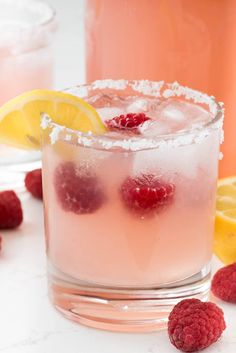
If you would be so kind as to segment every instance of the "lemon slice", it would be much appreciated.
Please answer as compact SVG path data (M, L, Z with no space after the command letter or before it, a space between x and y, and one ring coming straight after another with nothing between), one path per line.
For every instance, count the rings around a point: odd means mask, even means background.
M215 232L214 243L214 250L216 255L226 264L231 263L236 261L236 176L219 180L217 189L216 210Z
M72 129L84 132L90 131L96 134L100 134L105 133L106 129L98 114L95 109L83 100L73 95L62 92L47 90L34 90L18 96L9 101L0 108L0 143L4 143L15 147L27 149L40 149L40 127L41 113L47 113L54 122Z

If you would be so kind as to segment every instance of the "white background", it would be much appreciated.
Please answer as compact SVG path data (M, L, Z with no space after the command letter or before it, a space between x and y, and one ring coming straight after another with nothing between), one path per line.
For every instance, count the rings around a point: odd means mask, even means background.
M169 342L166 331L147 334L125 334L105 332L83 327L70 322L57 313L50 304L47 297L46 266L44 251L42 205L40 201L34 200L28 195L22 195L25 219L21 227L16 231L2 232L3 238L3 249L0 258L0 353L118 353L176 353L177 351ZM56 65L56 77L55 86L58 90L84 81L84 51L82 15L83 9L81 0L50 0L50 2L57 10L60 25L55 43ZM236 305L223 304L220 300L218 304L224 309L228 327L220 341L204 351L207 353L236 353ZM214 269L220 264L215 261Z
M55 43L54 47L55 55L55 87L58 89L69 87L85 81L85 66L84 43L83 26L84 0L50 0L49 3L56 9L58 16L58 21L59 25L57 34L55 38Z

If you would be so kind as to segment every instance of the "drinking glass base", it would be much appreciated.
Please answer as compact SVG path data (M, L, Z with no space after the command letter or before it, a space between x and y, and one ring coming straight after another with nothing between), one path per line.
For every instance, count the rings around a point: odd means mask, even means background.
M165 328L168 320L168 316L174 305L182 299L193 298L197 298L205 302L208 298L210 285L210 269L207 265L203 270L186 280L164 288L138 289L132 288L109 288L102 286L89 285L83 282L72 283L67 281L64 276L60 277L54 275L50 275L49 280L50 298L54 306L67 318L81 324L92 327L105 330L127 332L149 332Z

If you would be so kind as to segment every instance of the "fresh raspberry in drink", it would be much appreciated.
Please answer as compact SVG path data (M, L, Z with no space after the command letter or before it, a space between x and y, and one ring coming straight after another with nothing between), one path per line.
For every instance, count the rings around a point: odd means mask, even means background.
M174 307L169 316L168 325L168 332L171 343L178 349L184 352L193 352L201 350L209 346L218 340L226 327L223 311L215 304L211 302L202 302L197 299L185 299L180 302Z
M61 164L56 168L54 176L54 185L58 200L65 211L69 211L78 214L83 214L92 213L98 210L102 205L105 199L105 197L103 189L98 178L91 172L78 167L75 163L71 162L66 162Z
M212 281L211 288L212 291L215 296L227 302L236 303L236 263L235 263L228 265L218 270L215 274Z
M145 122L149 120L152 120L144 113L128 113L123 115L117 116L109 120L105 120L107 125L110 130L122 130L131 131L137 133L138 133L138 128Z
M144 174L135 178L129 177L127 178L122 185L121 190L121 196L123 201L128 208L139 213L159 212L172 203L174 198L175 188L174 184L165 182L161 180L153 174Z
M23 213L20 200L16 194L13 190L7 190L9 191L4 191L0 192L0 229L9 229L18 227L22 222L23 220Z

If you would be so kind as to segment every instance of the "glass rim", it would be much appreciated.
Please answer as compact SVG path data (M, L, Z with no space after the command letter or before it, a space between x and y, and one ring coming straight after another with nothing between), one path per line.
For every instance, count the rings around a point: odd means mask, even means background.
M27 28L20 28L18 31L8 32L9 36L5 38L0 36L0 48L9 48L13 47L17 43L19 46L19 41L26 42L34 40L34 36L39 37L42 33L48 36L55 31L57 27L56 22L56 16L57 14L55 9L47 2L40 0L22 0L19 7L26 11L31 9L29 7L30 4L32 9L35 8L35 5L38 4L42 7L42 11L48 11L48 15L36 23L30 23ZM15 0L0 0L0 5L12 6L16 9ZM34 46L33 49L29 48L25 48L19 51L19 54L30 51L35 50ZM10 54L6 53L6 54L2 56L7 56ZM43 45L39 45L40 48ZM2 55L0 52L0 58Z
M196 104L206 104L209 108L209 113L213 118L199 126L181 131L167 134L161 134L157 136L145 136L141 135L118 137L113 135L111 136L104 134L95 134L91 132L82 132L68 128L52 121L46 114L42 113L42 129L50 128L55 130L53 135L58 137L63 132L66 136L65 141L70 141L69 135L73 135L78 137L78 143L87 147L92 147L97 144L101 144L104 149L110 149L114 147L121 147L125 150L140 150L161 147L165 145L173 145L173 147L195 143L200 143L202 139L209 135L211 131L215 129L222 130L224 113L224 107L223 103L219 103L214 97L200 91L183 86L176 82L170 83L166 83L163 81L137 80L114 80L107 79L103 80L98 80L88 84L83 84L67 88L63 90L66 93L72 94L86 100L89 91L102 91L107 89L121 91L128 87L133 89L135 92L144 94L144 96L161 97L165 99L173 97L184 97L186 101L190 101ZM150 89L150 93L147 89L147 84Z

